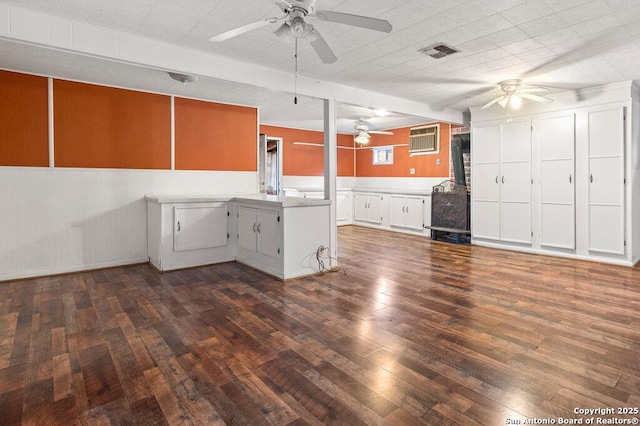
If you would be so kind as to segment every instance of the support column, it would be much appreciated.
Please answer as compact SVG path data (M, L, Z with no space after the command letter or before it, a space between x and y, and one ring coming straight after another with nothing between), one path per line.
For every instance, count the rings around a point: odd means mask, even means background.
M324 199L331 201L330 212L330 219L329 254L332 258L330 262L331 267L337 266L336 258L337 260L337 227L336 223L337 211L337 195L336 188L337 166L337 135L336 112L336 103L335 99L324 99L324 195Z

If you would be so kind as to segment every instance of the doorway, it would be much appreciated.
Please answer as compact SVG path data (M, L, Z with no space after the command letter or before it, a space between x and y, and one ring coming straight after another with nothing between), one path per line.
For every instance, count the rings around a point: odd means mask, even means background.
M282 138L272 137L261 134L259 140L259 176L260 192L273 195L277 195L281 194L282 169Z

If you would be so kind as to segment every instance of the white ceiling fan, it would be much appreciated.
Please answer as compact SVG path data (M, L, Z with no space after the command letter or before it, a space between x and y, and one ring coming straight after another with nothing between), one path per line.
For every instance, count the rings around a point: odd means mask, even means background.
M369 17L325 10L316 10L315 4L317 0L271 0L286 14L280 18L271 17L239 27L211 37L209 41L218 42L223 41L269 24L284 20L284 23L273 33L280 37L288 33L297 38L307 39L323 63L330 64L336 62L337 58L329 46L316 28L303 19L308 16L316 17L323 21L334 22L388 33L392 31L392 26L388 21Z
M365 122L365 118L360 118L354 127L357 132L354 139L356 143L361 143L366 144L370 140L371 134L393 135L393 132L389 131L383 131L369 130L368 126Z
M516 107L520 106L522 98L545 103L552 102L552 100L544 97L531 94L537 92L545 92L550 90L544 87L534 87L522 88L522 80L518 79L510 79L498 83L501 89L504 93L499 96L488 103L481 107L481 109L487 108L497 103L503 107L511 106Z

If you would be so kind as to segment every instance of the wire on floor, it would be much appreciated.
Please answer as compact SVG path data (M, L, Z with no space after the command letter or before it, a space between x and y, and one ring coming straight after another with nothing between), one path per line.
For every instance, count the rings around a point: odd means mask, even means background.
M326 267L324 262L321 258L325 253L329 249L321 245L318 248L316 252L316 258L318 262L318 268L320 273L327 272L334 272L341 271L345 275L347 275L343 262L336 258L327 255L327 258L331 264L331 260L335 260L339 264L339 268L337 270L333 270Z

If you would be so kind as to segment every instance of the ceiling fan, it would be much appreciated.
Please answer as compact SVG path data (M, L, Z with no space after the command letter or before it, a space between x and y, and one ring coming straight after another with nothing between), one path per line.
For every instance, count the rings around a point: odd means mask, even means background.
M389 131L383 131L369 130L368 126L365 122L365 118L360 118L354 127L357 132L354 138L355 142L364 144L368 143L371 134L393 135L393 132Z
M304 20L308 16L316 17L323 21L339 23L388 33L392 31L392 26L388 21L369 17L325 10L316 10L315 4L317 0L272 0L282 11L285 15L279 18L271 17L233 29L209 38L210 41L217 42L223 41L269 24L284 20L284 23L273 33L280 37L290 32L296 38L307 39L323 63L330 64L336 62L337 58L329 46L316 28Z
M522 80L518 79L509 79L498 83L501 89L504 93L499 96L488 103L481 107L481 109L487 108L497 103L503 107L512 106L517 107L520 105L522 98L545 103L552 102L552 100L544 97L531 94L537 92L545 92L550 90L544 87L534 87L522 88Z

